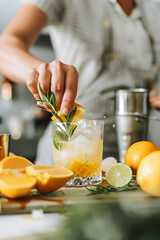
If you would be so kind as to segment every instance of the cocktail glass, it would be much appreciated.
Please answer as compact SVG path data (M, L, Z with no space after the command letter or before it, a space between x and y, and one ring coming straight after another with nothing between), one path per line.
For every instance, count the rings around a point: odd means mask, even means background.
M53 122L53 136L54 158L54 165L57 166L67 168L73 171L74 175L72 179L66 185L91 185L100 183L102 180L101 169L103 149L103 140L104 126L104 122L100 120L89 120L83 119L78 121L78 123L57 123Z

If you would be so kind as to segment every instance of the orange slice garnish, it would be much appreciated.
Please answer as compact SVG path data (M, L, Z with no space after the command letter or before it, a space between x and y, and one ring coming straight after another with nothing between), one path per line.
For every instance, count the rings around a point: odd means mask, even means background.
M74 110L76 106L77 108L77 109L74 117L72 122L77 123L79 119L82 119L85 111L87 111L85 110L87 109L82 106L76 103L74 103L73 110ZM66 122L65 115L63 115L63 114L59 109L58 114L58 116L63 120L61 121ZM54 116L51 117L51 118L54 122L58 122L57 118Z

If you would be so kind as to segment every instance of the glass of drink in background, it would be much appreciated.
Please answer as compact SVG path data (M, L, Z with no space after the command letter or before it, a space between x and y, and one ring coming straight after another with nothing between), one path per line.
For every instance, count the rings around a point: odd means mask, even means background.
M104 126L104 122L100 120L89 120L83 119L76 123L57 123L53 122L52 127L53 125L53 136L54 158L54 165L57 166L67 168L73 171L74 175L72 179L66 185L88 185L97 184L102 181L101 169L103 150L103 142Z

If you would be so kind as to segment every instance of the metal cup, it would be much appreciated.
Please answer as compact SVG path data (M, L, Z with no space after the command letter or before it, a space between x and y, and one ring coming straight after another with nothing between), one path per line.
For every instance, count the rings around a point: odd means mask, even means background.
M5 157L7 157L9 153L10 136L10 134L0 134L0 161Z
M149 96L149 94L147 89L140 88L138 89L126 89L118 90L115 95L115 113L116 129L117 141L118 145L119 161L123 163L124 163L125 157L126 152L129 147L129 146L138 141L146 140L147 136L148 126L149 100L148 102Z

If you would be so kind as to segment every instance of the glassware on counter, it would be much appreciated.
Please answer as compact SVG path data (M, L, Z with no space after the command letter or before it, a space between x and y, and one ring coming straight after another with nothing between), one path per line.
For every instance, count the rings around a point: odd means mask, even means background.
M76 123L58 123L52 122L53 130L53 136L54 158L54 165L57 166L67 168L73 171L74 175L72 179L66 185L88 185L97 184L102 181L101 169L103 149L103 142L104 122L100 120L89 120L83 119Z

